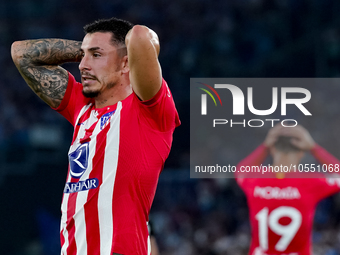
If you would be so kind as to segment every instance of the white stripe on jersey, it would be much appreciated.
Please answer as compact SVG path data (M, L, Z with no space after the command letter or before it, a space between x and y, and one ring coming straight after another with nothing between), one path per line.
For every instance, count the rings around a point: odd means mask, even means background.
M151 255L151 240L150 233L149 222L147 221L146 223L148 230L149 233L147 239L147 255Z
M98 199L99 228L100 232L100 247L101 255L106 255L111 253L111 245L113 237L113 214L112 207L113 193L118 161L119 142L120 128L120 114L122 107L122 103L118 101L117 108L115 114L111 117L110 124L110 129L107 134L106 141L106 145L104 157L103 168L102 184L100 187ZM108 147L107 145L111 145Z
M151 244L150 235L148 235L147 242L147 247L148 245L147 250L147 254L150 255L151 255Z
M88 191L80 191L82 192L78 192L76 205L76 209L77 213L74 215L75 229L75 235L74 233L77 249L77 254L82 254L86 255L87 253L87 247L86 232L85 213L84 208L78 208L83 205L84 205L87 200L87 197Z
M66 255L67 253L67 248L69 245L68 235L68 231L66 229L67 223L66 225L67 219L67 209L68 199L70 194L64 193L63 196L61 208L62 215L61 220L60 229L64 238L64 244L61 249L61 253L62 255ZM67 182L69 182L71 178L70 175L69 177L68 175Z

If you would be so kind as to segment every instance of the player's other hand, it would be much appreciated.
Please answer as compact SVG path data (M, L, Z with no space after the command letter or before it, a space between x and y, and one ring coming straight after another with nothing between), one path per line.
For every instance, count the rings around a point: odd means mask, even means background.
M284 136L293 137L290 141L293 145L299 148L299 149L307 151L312 149L315 145L315 142L311 136L307 129L306 129L300 125L298 125L294 127L286 127L281 130L280 131L281 135Z

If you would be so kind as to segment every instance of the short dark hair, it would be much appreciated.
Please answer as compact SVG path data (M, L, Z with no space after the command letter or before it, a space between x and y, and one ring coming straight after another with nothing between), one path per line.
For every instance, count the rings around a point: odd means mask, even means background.
M296 146L291 143L291 139L293 139L293 137L283 136L279 136L277 141L275 142L274 146L277 150L285 153L292 152L296 152L303 151L300 149Z
M112 39L113 44L115 45L124 44L125 46L125 39L126 35L128 32L133 26L133 24L128 21L120 19L114 18L115 17L108 19L100 19L93 22L84 26L84 30L85 34L99 32L110 32L113 34Z

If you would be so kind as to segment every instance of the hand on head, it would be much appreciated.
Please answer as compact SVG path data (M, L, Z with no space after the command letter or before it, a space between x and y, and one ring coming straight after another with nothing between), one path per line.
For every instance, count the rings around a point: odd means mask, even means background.
M303 127L300 125L298 125L294 127L283 127L282 125L278 124L271 129L269 131L264 142L265 146L269 148L273 146L279 137L282 136L291 137L290 141L293 145L302 150L306 151L310 150L315 146L315 142L308 131Z
M295 126L297 127L288 127L283 129L281 135L283 136L287 136L292 137L291 142L294 145L300 149L305 151L310 150L315 146L315 142L308 131L303 127L300 125Z
M280 135L281 131L284 127L282 125L278 124L269 130L269 131L265 139L264 144L265 146L269 148L273 146L277 140Z

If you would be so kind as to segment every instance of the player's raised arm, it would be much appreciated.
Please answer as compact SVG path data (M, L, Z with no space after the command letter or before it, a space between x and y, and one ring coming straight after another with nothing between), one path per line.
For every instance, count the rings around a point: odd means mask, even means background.
M127 48L130 73L130 80L134 91L140 99L144 101L152 98L160 89L162 82L161 68L158 59L159 50L160 48L157 34L146 26L136 25L128 33L125 41Z
M12 44L11 52L12 58L21 75L33 91L45 102L50 106L55 108L59 106L65 93L68 82L68 74L66 70L59 66L60 65L67 62L79 62L81 59L81 55L80 51L81 42L69 40L57 39L41 39L37 40L33 40L17 41Z

